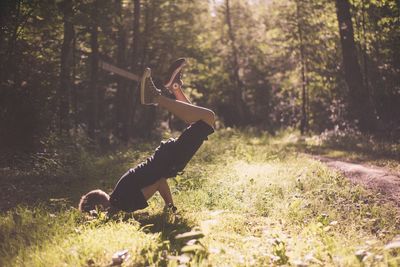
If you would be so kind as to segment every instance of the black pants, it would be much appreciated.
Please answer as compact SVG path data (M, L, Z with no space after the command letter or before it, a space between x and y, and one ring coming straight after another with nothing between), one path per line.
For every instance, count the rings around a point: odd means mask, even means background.
M162 178L166 178L175 177L178 173L182 171L190 160L210 134L214 132L213 128L202 120L200 120L188 126L177 139L171 138L165 141L161 142L160 146L156 149L153 155L136 167L131 169L120 178L110 197L111 206L129 212L144 208L148 206L147 202L143 195L141 189L153 184Z

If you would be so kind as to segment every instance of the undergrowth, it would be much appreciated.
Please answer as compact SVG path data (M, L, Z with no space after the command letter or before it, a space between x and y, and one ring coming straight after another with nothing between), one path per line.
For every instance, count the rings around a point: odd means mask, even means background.
M345 178L303 155L294 144L295 135L283 133L274 137L265 134L228 129L219 131L210 137L190 163L183 174L170 181L178 211L177 216L164 212L161 198L157 196L151 199L148 209L130 214L119 214L110 219L103 213L95 213L90 216L80 214L75 208L80 195L93 188L100 188L110 191L121 174L128 168L139 162L149 155L154 144L139 145L95 156L83 150L68 168L68 175L62 172L46 178L41 190L36 194L38 201L33 201L11 208L4 208L0 216L0 266L102 266L112 264L116 252L125 250L127 257L122 259L125 266L176 266L180 265L245 266L291 265L300 266L398 266L400 249L396 245L396 236L400 234L400 219L396 210L377 196L357 186L350 185ZM38 189L26 173L20 185L30 184L22 188L19 196ZM11 184L17 179L12 170L7 170L7 181ZM10 206L19 203L19 198L14 198ZM39 180L43 179L39 173L32 176Z

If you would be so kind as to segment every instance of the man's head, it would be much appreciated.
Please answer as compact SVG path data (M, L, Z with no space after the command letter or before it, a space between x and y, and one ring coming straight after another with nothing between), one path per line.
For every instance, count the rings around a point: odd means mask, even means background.
M81 197L78 207L80 211L85 212L89 212L92 210L96 210L96 209L100 210L105 211L110 208L110 203L109 199L110 199L109 195L103 191L99 189L97 189L89 192Z

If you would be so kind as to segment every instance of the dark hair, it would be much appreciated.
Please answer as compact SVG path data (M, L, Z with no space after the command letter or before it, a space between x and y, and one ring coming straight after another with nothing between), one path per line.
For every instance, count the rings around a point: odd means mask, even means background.
M106 210L110 207L109 196L108 194L103 191L99 189L97 189L89 192L81 197L79 204L78 209L83 212L89 212L92 210L100 209L101 210Z

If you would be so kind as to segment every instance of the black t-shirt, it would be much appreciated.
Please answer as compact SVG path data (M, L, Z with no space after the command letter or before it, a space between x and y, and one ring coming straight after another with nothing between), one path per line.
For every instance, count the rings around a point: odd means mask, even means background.
M214 132L213 128L202 120L200 120L188 126L177 139L172 138L161 142L160 146L155 150L154 154L141 163L136 168L131 169L122 176L115 187L110 197L111 204L120 209L129 212L147 207L147 202L142 193L141 189L153 184L160 179L173 177L183 170L187 164L200 147L204 141L208 139L207 137Z

